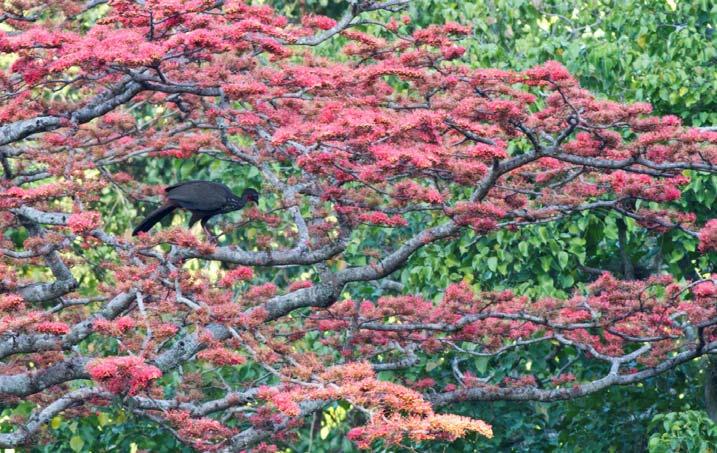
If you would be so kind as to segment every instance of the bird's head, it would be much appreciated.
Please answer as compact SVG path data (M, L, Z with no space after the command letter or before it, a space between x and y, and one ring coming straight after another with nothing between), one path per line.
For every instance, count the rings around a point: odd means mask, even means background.
M250 202L258 203L259 197L259 192L256 190L252 188L248 188L243 191L241 199L242 198L246 202Z

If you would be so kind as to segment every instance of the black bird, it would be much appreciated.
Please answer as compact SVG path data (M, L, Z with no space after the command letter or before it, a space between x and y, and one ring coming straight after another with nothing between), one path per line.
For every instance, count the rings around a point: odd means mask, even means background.
M213 216L242 209L249 201L258 202L259 194L254 188L247 188L239 198L224 184L200 180L185 182L166 187L168 202L148 215L133 231L132 235L136 236L139 232L147 232L157 223L176 209L181 208L185 209L192 213L189 223L190 229L197 221L201 222L202 227L211 239L215 237L207 227L207 221Z

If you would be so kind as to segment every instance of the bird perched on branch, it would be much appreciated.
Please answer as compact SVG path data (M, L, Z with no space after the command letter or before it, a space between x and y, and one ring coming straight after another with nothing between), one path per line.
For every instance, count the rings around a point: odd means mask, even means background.
M133 231L132 235L136 236L139 232L147 232L157 223L176 209L185 209L192 213L189 223L190 228L199 220L203 229L213 241L215 237L207 226L207 221L213 216L242 209L249 202L258 202L259 194L255 189L249 188L243 191L241 197L235 195L225 184L199 180L185 182L166 187L165 190L168 200L164 205L150 213Z

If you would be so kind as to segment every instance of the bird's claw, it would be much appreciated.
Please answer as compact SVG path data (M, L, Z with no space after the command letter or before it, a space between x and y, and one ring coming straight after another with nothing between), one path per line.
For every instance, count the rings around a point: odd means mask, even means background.
M208 242L213 245L218 245L218 237L211 232L210 230L205 228L204 231L206 235Z

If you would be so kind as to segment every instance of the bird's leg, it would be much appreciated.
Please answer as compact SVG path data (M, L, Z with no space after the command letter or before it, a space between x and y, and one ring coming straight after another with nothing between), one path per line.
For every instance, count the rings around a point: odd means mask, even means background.
M201 223L202 228L207 236L208 241L212 244L216 244L218 243L218 239L217 238L214 234L209 228L207 224L208 218L202 218Z

